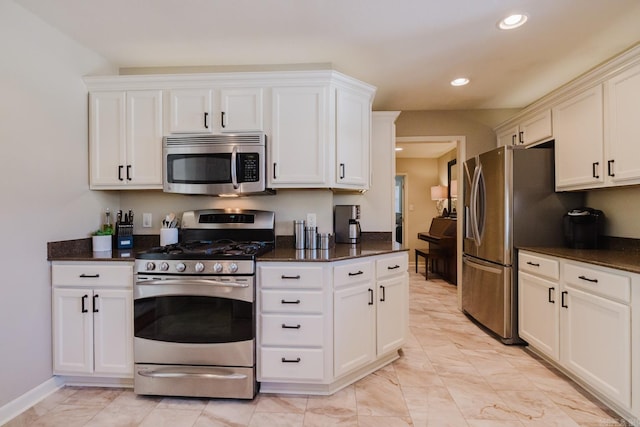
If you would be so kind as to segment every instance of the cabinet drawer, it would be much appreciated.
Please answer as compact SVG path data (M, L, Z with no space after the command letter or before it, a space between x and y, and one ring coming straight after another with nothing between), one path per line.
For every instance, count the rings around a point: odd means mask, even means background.
M322 267L314 266L295 265L291 266L259 266L259 282L261 288L322 288L323 284L323 271Z
M276 348L260 348L259 381L270 380L323 380L324 376L324 351L321 349L298 349Z
M283 346L322 347L324 337L323 330L323 317L319 315L314 316L296 315L261 315L261 345Z
M101 263L84 262L86 263L62 264L52 264L52 286L71 286L94 287L114 286L131 288L133 285L133 265L121 262L113 263L99 262Z
M298 313L323 313L323 292L319 291L314 291L294 290L290 291L272 290L264 290L260 292L261 298L261 312Z
M630 303L630 278L626 276L614 274L580 265L567 262L564 267L564 276L566 284L570 285L588 292L625 303Z
M405 273L408 269L408 257L407 253L403 253L397 255L385 257L376 261L376 277L379 279Z
M525 271L540 276L556 280L559 280L559 261L526 253L520 252L519 255L519 262L518 267L520 271Z
M373 261L367 261L365 262L361 262L349 263L337 266L334 269L334 286L336 287L345 286L353 283L357 283L367 281L371 281L373 277Z

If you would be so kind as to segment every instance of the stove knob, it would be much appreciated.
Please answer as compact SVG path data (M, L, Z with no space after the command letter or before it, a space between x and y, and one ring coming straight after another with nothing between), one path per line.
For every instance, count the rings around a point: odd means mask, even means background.
M146 265L146 270L150 271L154 270L156 266L155 263L151 262L147 262Z
M199 273L203 272L205 268L204 264L200 262L197 262L195 265L195 271Z
M162 262L160 266L160 270L163 271L168 271L169 269L169 264L166 262Z
M181 263L177 263L175 267L178 272L184 272L186 268L186 265L184 263L180 262Z
M214 272L219 273L221 273L223 269L223 265L217 262L216 262L213 267Z
M231 263L228 268L230 273L234 273L237 272L238 268L238 265L235 263Z

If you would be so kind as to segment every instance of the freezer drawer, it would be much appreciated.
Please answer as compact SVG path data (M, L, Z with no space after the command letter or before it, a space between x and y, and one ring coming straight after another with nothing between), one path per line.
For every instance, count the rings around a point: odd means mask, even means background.
M512 286L512 268L491 263L471 257L463 255L462 309L481 324L501 337L503 341L513 340L515 304Z

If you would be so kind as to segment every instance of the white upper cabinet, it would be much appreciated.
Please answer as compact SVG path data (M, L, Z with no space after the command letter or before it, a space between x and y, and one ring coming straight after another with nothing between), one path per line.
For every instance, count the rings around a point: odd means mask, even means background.
M336 163L337 167L335 179L335 188L344 186L368 189L369 185L370 161L370 146L371 108L370 97L342 88L338 88L336 94Z
M220 124L222 132L259 131L263 130L263 88L228 88L221 90L221 103Z
M170 106L169 111L169 133L210 133L214 130L211 123L212 107L212 89L183 89L169 91Z
M553 108L553 132L555 140L556 184L556 189L582 189L598 186L604 182L603 147L604 136L603 113L603 94L602 85L598 85L574 96Z
M543 111L530 115L526 115L519 119L517 124L513 125L507 125L507 128L502 127L496 130L498 146L511 145L523 145L525 146L540 142L546 141L552 138L553 134L552 128L551 109L544 109Z
M330 141L328 133L329 113L328 109L329 95L328 86L308 86L306 87L276 87L272 89L272 116L271 159L269 179L271 188L286 187L319 187L325 185L327 180L326 161Z
M607 179L616 185L640 184L640 64L632 68L609 80L605 85L605 89L607 104L607 115L605 123L606 135L605 153L607 165Z
M162 187L162 92L155 90L117 91L94 92L90 93L90 188L95 189L156 189Z

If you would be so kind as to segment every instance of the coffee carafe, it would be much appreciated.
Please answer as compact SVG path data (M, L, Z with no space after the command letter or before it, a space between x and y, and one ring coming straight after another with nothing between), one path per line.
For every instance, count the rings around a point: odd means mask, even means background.
M355 244L360 243L361 233L361 229L359 221L360 215L360 205L336 205L334 212L334 231L336 243L348 243Z

